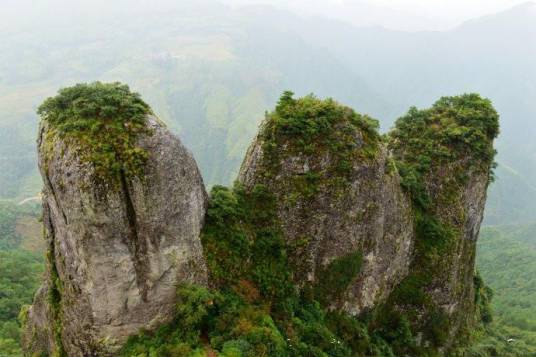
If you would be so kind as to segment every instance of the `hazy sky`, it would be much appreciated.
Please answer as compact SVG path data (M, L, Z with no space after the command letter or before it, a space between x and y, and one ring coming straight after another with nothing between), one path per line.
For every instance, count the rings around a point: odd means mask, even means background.
M265 3L274 5L307 15L323 15L340 19L360 25L379 25L393 29L410 30L441 30L453 27L467 20L508 9L516 5L528 2L527 0L221 0L224 2L237 5L260 3Z
M528 2L527 0L212 0L236 6L260 4L270 4L296 13L305 16L320 16L338 19L357 25L364 26L377 25L392 29L413 31L420 30L444 30L454 27L467 20L499 12L520 4ZM99 13L106 12L108 8L129 10L133 4L146 6L149 12L157 9L159 4L183 4L190 3L199 5L199 0L0 0L0 29L10 27L12 23L28 22L31 26L36 20L27 14L31 13L37 14L38 21L50 18L60 22L61 18L55 18L60 10L71 9L79 12L82 17L89 12ZM212 4L209 0L206 4Z

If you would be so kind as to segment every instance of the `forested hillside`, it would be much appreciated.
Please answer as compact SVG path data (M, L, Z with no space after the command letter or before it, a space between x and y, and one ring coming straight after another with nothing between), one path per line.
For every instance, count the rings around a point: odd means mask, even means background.
M18 317L20 310L23 305L31 303L34 294L41 280L41 274L44 269L44 243L41 236L41 225L38 221L40 209L36 206L27 205L21 206L0 202L0 357L7 357L20 356L21 352L19 344L20 328Z
M502 335L502 339L511 339L512 348L527 347L532 354L536 354L536 225L524 226L507 226L488 228L483 229L479 243L479 248L477 256L477 264L485 281L491 286L494 292L492 303L496 324L500 326L497 330Z

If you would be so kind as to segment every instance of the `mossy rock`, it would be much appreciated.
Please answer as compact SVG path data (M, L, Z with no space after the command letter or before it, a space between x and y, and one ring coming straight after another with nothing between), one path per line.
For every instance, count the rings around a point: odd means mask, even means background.
M479 229L483 214L487 188L493 176L495 150L492 143L499 133L498 115L490 101L475 94L466 94L461 96L440 98L430 109L411 108L408 113L397 121L394 129L388 136L388 146L392 151L402 179L401 184L412 198L415 221L415 251L410 273L393 292L386 304L378 309L397 313L411 321L411 330L415 337L420 336L414 351L400 347L399 353L417 352L421 354L440 349L447 352L466 342L464 331L472 330L478 321L474 294L474 259Z
M310 284L321 290L322 272L352 252L360 252L363 257L356 257L352 263L362 262L361 270L351 273L351 278L333 276L333 282L344 281L344 287L337 287L336 292L329 301L330 308L341 309L355 314L387 296L391 288L404 275L411 249L411 228L410 202L400 188L398 173L394 172L382 137L378 134L376 121L330 99L323 100L310 95L296 100L290 92L284 92L274 111L267 114L259 134L250 147L240 170L239 181L247 193L260 184L275 198L277 215L287 248L293 281L304 289ZM386 262L393 262L393 268L386 274ZM375 278L364 279L370 273Z
M90 84L78 84L72 87L61 89L57 96L49 98L38 108L38 113L49 126L43 147L45 151L52 151L57 137L77 148L82 158L93 165L99 178L106 180L116 180L122 173L128 177L137 176L142 176L144 165L147 159L147 152L138 146L136 142L139 135L151 134L146 125L146 116L152 113L151 109L141 98L139 94L131 92L128 86L118 83L107 83L95 82Z

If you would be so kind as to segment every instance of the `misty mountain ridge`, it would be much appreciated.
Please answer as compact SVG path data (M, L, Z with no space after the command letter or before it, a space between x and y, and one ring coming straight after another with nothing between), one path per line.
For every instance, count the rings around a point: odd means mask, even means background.
M24 26L1 35L0 96L1 125L4 139L0 146L3 153L0 195L6 197L33 196L40 186L34 167L35 155L31 148L36 126L35 106L59 86L98 79L127 81L152 104L155 110L192 149L208 183L230 182L238 169L239 162L267 107L273 106L280 92L290 88L300 95L313 92L322 97L332 97L380 120L384 131L411 105L426 106L440 96L465 92L478 92L492 99L502 116L502 133L497 145L499 152L498 180L492 188L488 213L490 223L514 219L529 221L534 218L536 195L525 183L536 179L536 145L532 139L536 133L533 119L536 115L536 88L535 43L525 40L536 32L534 3L528 3L498 14L470 21L448 32L402 32L373 27L358 28L343 22L318 18L301 18L289 12L266 6L228 7L215 1L191 2L159 2L156 8L143 0L125 7L116 1L109 11L92 11L81 22L77 20L90 4L62 8L57 18L45 18L38 33ZM38 19L45 3L37 3L27 18ZM105 2L98 2L92 9L103 9ZM13 181L22 181L22 185L13 185Z

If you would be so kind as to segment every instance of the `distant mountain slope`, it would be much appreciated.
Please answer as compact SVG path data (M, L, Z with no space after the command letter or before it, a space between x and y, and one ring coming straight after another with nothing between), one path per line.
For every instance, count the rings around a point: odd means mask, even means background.
M529 222L534 219L535 214L536 192L536 183L530 179L531 176L523 174L504 164L500 161L495 173L496 177L496 181L492 184L487 204L486 219L485 223L491 225L504 223Z
M35 291L38 287L44 268L44 260L45 242L42 236L42 225L38 220L40 213L40 206L33 204L18 205L10 202L0 201L0 344L0 356L18 357L23 355L19 345L19 325L17 318L22 305L31 303Z
M55 0L46 8L28 3L28 13L14 21L15 14L7 10L0 18L13 25L0 34L0 197L33 197L41 185L36 175L33 145L36 129L35 106L58 87L83 81L102 80L118 80L131 83L134 90L140 91L156 111L192 150L202 170L207 184L228 183L234 179L241 158L267 108L272 107L279 94L286 89L292 89L300 95L313 92L322 97L330 96L380 120L384 131L412 105L427 106L440 96L474 91L491 98L501 115L501 137L497 144L501 167L497 172L497 182L491 190L487 220L488 224L522 222L536 220L536 194L530 183L536 181L536 67L536 6L529 3L498 14L471 21L450 32L398 32L377 28L359 28L340 22L318 18L306 19L266 6L253 6L234 10L215 1L161 1L155 6L146 1L108 3L100 1L90 6L87 0L76 10L64 5L66 0Z
M536 223L528 226L505 226L493 228L486 228L482 230L478 246L477 265L485 281L494 291L494 296L492 304L496 318L501 326L502 334L515 340L514 345L529 345L532 353L536 353Z
M369 83L375 90L394 104L395 110L385 117L387 124L411 105L427 105L439 96L463 92L477 92L492 99L501 116L501 136L497 146L499 152L498 161L506 166L504 170L498 170L498 185L491 190L490 207L494 215L489 217L488 223L512 223L511 219L524 221L536 219L536 194L527 183L536 181L536 62L536 3L530 2L498 14L471 21L449 32L427 32L409 33L390 31L378 28L357 28L331 21L310 21L308 27L296 29L312 43L323 46ZM518 197L520 191L526 195L521 201L514 201L508 196ZM494 202L509 203L500 207L494 206ZM507 171L516 171L515 180ZM534 202L528 207L524 204L528 201ZM519 213L517 217L509 213L513 211ZM526 213L525 209L531 212L529 218Z
M366 83L328 52L310 45L297 35L256 20L263 16L247 11L233 11L215 2L206 2L177 6L170 2L159 3L164 9L149 10L147 3L139 2L124 14L119 5L109 11L118 17L113 19L106 14L101 18L90 14L81 22L61 20L61 25L43 24L29 31L27 26L0 35L0 124L5 140L0 140L0 197L32 196L40 186L35 177L35 155L32 145L35 139L36 125L35 106L45 97L53 93L52 88L89 80L124 81L132 84L133 89L141 92L161 116L194 152L202 170L207 184L228 183L234 180L239 163L267 108L271 107L283 90L291 88L299 94L314 92L322 96L333 96L366 112L377 111L388 106ZM144 10L156 16L138 17ZM287 23L296 19L285 13Z

